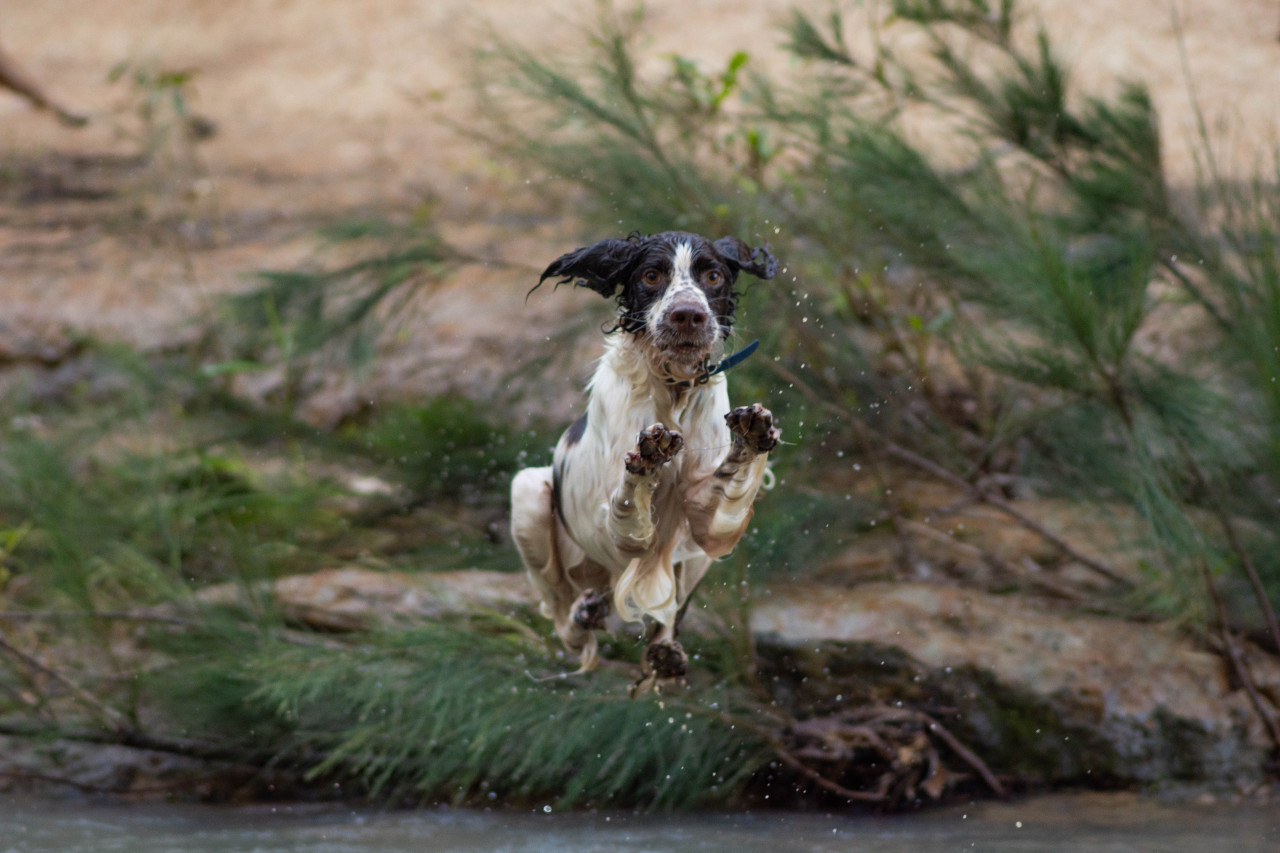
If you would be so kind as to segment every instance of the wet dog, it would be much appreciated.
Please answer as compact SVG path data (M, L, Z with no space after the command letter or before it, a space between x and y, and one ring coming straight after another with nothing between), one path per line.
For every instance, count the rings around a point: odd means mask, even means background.
M780 440L770 412L759 404L731 409L724 371L733 358L717 361L732 326L737 297L734 285L741 272L766 280L775 276L778 264L766 248L753 248L731 236L714 241L682 231L606 240L561 256L546 269L539 281L574 282L618 301L619 316L590 382L587 411L566 430L555 449L552 466L520 470L512 484L512 533L524 565L565 648L581 656L583 671L597 664L596 634L612 609L627 621L649 621L649 638L635 692L686 673L687 658L676 638L684 607L713 560L732 551L748 526L770 453Z

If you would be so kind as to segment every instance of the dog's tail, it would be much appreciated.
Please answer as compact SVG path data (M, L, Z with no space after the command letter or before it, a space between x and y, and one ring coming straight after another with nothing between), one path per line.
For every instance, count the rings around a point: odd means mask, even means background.
M640 622L645 615L650 615L666 626L673 624L678 610L676 582L671 553L654 554L643 560L634 558L614 586L614 604L616 612L627 622Z

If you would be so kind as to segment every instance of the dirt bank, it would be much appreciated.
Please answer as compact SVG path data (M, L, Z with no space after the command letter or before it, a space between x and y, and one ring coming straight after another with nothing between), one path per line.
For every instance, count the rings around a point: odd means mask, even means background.
M0 268L7 296L3 324L53 335L66 327L155 347L186 338L216 307L216 295L242 288L256 270L297 267L315 259L314 227L325 221L371 213L406 218L428 208L448 241L471 258L440 292L423 296L399 346L363 391L417 395L453 388L482 394L495 375L482 364L542 339L571 312L596 308L587 296L522 299L534 274L557 252L578 239L572 217L544 204L534 175L522 175L459 130L474 123L472 48L491 42L493 31L549 53L577 43L594 6L577 0L540 4L495 0L480 4L394 0L370 5L330 0L51 1L8 6L0 19L0 42L57 98L93 120L84 130L67 129L11 94L0 92L0 146L7 164L0 178ZM1082 86L1091 91L1125 77L1147 81L1161 108L1172 174L1189 181L1194 123L1174 19L1166 2L1145 0L1120 7L1097 0L1039 0L1026 10L1049 25ZM1240 164L1275 135L1280 85L1280 18L1265 0L1184 0L1176 4L1190 78L1211 122L1227 124L1228 161ZM790 65L781 48L784 13L776 4L709 2L695 6L666 1L646 3L645 41L653 72L675 51L715 68L737 49L747 49L755 67L778 70ZM148 134L137 113L146 88L109 73L121 63L146 71L192 70L192 109L216 123L217 134L196 146L193 160L144 168L135 159ZM340 407L357 396L356 384L336 378L322 407ZM851 39L868 31L851 15Z

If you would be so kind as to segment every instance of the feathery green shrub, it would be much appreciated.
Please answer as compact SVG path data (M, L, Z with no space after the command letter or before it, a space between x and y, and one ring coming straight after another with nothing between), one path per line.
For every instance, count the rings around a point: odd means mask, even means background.
M679 57L668 74L642 78L634 32L607 6L594 33L573 60L540 59L515 44L500 45L491 91L517 101L521 128L501 124L492 134L508 155L576 188L575 207L594 234L679 228L770 239L785 268L778 280L754 286L743 301L744 325L764 339L766 357L740 367L735 380L782 415L789 481L842 459L874 460L891 441L975 485L993 477L1013 488L1131 506L1139 520L1125 531L1126 546L1152 555L1140 598L1146 607L1200 621L1211 614L1200 573L1256 574L1253 611L1280 598L1275 513L1279 338L1274 212L1278 172L1242 189L1207 157L1197 205L1166 178L1157 113L1143 85L1129 80L1108 96L1077 93L1047 31L1026 31L1013 0L898 0L887 20L871 20L875 44L869 56L854 56L839 12L820 22L796 10L789 19L787 47L801 63L789 75L749 75L750 59L735 54L731 88L714 106L671 99L687 79L718 79ZM1171 347L1153 343L1174 315L1191 332ZM892 36L907 28L923 36L928 51L907 50ZM746 140L767 140L770 155L756 162Z
M525 626L498 621L484 628L443 624L377 636L341 654L315 647L276 645L255 654L245 668L257 686L248 699L265 717L289 728L286 753L324 756L308 770L310 778L348 778L370 793L388 799L507 805L545 802L558 807L637 806L648 809L693 808L732 800L750 776L770 759L766 744L749 729L735 728L732 713L741 701L733 689L710 687L689 695L680 692L656 702L627 700L623 678L597 672L588 678L535 682L532 673L565 668Z

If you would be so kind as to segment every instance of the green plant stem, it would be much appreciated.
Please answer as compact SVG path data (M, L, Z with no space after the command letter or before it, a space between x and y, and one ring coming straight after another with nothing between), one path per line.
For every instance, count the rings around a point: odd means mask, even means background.
M1187 274L1180 269L1176 262L1161 257L1159 264L1169 272L1192 298L1213 320L1221 329L1227 332L1235 331L1235 325L1223 315L1218 308L1203 292Z

